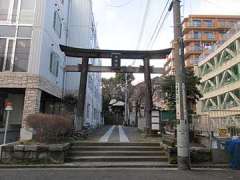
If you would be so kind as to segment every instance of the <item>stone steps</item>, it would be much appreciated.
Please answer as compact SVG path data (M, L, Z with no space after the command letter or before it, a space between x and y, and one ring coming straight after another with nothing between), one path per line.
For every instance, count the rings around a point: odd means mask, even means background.
M167 157L165 156L69 156L71 157L67 158L67 161L84 162L130 162L134 161L150 162L167 161Z
M115 142L74 142L73 145L78 146L119 146L117 147L122 146L158 146L159 148L160 144L161 143L141 143L143 142L135 143L131 143L125 142L127 143L123 142L122 143L118 142L114 143Z
M74 150L70 152L71 157L72 156L117 156L115 155L122 156L153 156L164 156L166 154L165 151L76 151Z
M79 163L83 162L96 163L101 163L105 164L113 162L118 163L126 163L130 162L134 163L145 162L153 163L160 162L167 162L167 157L165 152L159 143L103 143L87 142L81 143L77 142L72 144L71 150L68 157L66 157L66 162L71 163Z
M94 151L102 151L100 150L105 151L159 151L163 149L162 147L158 146L74 146L76 145L72 146L72 150L77 150Z

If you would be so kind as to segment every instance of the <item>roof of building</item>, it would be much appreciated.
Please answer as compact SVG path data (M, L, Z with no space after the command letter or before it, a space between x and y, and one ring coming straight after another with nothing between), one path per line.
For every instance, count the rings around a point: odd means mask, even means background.
M186 20L193 18L208 19L234 19L238 20L239 19L240 21L240 16L238 15L189 15L188 17L184 18L183 22L184 21L188 21Z

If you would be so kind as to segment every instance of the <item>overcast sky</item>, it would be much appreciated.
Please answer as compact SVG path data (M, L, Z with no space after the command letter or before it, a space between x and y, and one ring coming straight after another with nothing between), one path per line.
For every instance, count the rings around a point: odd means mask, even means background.
M155 27L167 1L168 0L149 0L149 8L147 12L145 27L143 30L140 46L137 47L138 42L144 15L148 0L93 0L93 9L96 23L99 46L102 49L120 49L133 50L138 49L142 50L169 48L170 47L170 43L173 38L172 14L170 13L165 22L153 46L149 46L149 42L153 33ZM240 15L240 0L186 0L182 2L182 15L186 17L190 14L201 14ZM151 64L155 66L161 66L164 64L164 60L152 60ZM128 60L123 62L123 64L136 66L141 64L140 60L134 63L132 61ZM137 74L135 83L143 80L143 75ZM109 77L112 75L108 73L109 74L103 74L103 77ZM104 64L109 65L110 61Z

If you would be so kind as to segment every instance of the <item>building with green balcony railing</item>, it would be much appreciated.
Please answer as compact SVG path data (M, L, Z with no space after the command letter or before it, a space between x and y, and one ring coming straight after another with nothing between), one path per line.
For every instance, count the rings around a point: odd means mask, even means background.
M223 110L227 113L228 112L234 112L239 113L240 111L235 111L240 109L240 24L236 24L233 32L229 32L229 39L222 44L220 44L213 49L206 57L202 57L201 61L196 65L195 70L196 74L201 78L201 82L200 89L203 96L197 104L197 113L201 115L206 114L210 111L215 110Z

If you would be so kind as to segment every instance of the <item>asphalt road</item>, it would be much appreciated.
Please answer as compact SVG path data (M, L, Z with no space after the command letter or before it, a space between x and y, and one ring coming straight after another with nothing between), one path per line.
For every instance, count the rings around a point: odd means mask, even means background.
M0 169L0 180L240 180L240 171L226 170L193 170L188 172L184 171L155 169L4 169Z

